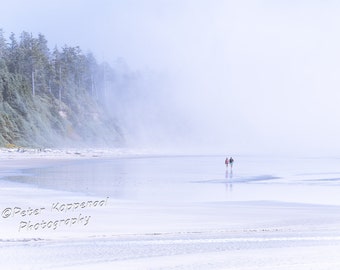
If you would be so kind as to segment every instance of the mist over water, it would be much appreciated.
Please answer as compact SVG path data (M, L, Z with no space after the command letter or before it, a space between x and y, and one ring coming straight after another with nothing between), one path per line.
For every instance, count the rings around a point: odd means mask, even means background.
M229 154L320 155L338 155L340 148L338 141L340 129L337 123L340 112L338 104L340 82L339 78L340 40L337 34L340 24L339 14L340 4L336 1L262 1L258 0L228 1L137 1L133 0L121 2L113 1L89 2L73 1L71 5L66 0L51 4L36 0L28 4L12 1L3 7L4 15L0 20L6 31L28 31L45 33L48 39L57 44L76 44L89 49L101 58L116 66L117 84L111 85L112 91L107 100L108 106L124 131L127 144L132 147L142 147ZM125 77L124 68L115 64L120 56L135 76ZM40 5L44 7L44 11L33 8ZM65 25L72 25L65 33ZM54 23L62 17L61 24ZM16 16L12 16L15 4Z

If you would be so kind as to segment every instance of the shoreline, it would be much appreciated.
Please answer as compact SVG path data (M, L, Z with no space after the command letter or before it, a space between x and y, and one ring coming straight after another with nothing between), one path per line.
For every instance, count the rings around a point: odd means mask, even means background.
M0 258L8 269L26 269L33 266L39 269L107 269L218 269L261 269L265 266L273 270L279 264L284 269L293 269L306 270L316 265L308 262L318 259L319 265L326 265L333 270L338 269L339 263L331 257L340 250L340 218L338 214L340 206L287 203L278 201L175 202L171 201L158 204L151 202L94 196L76 192L42 188L29 184L6 180L5 176L20 175L20 170L58 165L70 161L143 156L151 154L136 151L85 149L16 152L0 149L0 205L1 215L0 246L3 251ZM275 262L270 258L274 254Z
M151 151L144 149L115 148L0 148L0 160L7 159L21 158L23 159L35 157L33 158L59 159L61 158L66 159L72 159L81 158L88 157L86 158L107 157L117 157L133 155L142 155Z
M21 170L40 168L57 165L70 161L113 158L132 157L136 157L156 154L149 150L145 149L112 148L59 148L55 149L49 148L42 149L36 148L6 148L2 147L0 150L0 179L3 179L7 176L12 176L20 173Z

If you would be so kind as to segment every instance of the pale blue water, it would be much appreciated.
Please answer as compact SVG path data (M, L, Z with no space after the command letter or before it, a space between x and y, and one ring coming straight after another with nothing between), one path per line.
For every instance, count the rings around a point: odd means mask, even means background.
M94 195L106 196L118 199L158 202L193 201L202 202L227 201L277 201L322 204L340 204L340 159L300 159L245 157L234 157L235 161L234 168L226 170L224 163L225 156L155 156L153 157L138 157L103 159L97 159L78 161L70 161L60 166L31 170L27 171L29 175L17 177L12 180L36 185L41 188L45 188L69 191Z

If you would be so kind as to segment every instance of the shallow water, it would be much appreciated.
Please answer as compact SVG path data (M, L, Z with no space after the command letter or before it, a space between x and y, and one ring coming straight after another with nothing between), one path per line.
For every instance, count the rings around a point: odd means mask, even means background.
M340 159L300 159L245 157L235 157L234 169L224 167L224 156L146 156L138 157L120 158L74 161L55 167L43 168L25 171L26 175L12 178L12 180L32 184L42 188L46 188L71 191L93 195L107 196L113 198L149 202L179 202L183 201L204 202L227 201L274 201L303 203L340 205Z

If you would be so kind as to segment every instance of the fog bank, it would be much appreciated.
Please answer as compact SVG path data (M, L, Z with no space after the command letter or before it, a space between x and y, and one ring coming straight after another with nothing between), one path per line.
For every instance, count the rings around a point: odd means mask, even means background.
M12 1L3 7L5 16L0 20L6 31L13 31L30 28L32 32L44 32L55 44L74 43L90 49L98 56L115 65L117 58L122 57L137 77L124 79L125 86L114 85L115 93L122 91L118 97L111 96L112 108L125 130L128 141L133 145L156 147L199 149L224 153L255 153L311 155L338 154L340 146L337 141L340 131L337 121L340 110L338 105L340 81L339 76L340 40L337 33L340 23L339 17L340 5L337 1L249 1L156 1L152 0L104 1L97 3L86 1L57 1L47 2L36 0L26 4Z

